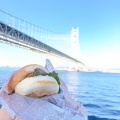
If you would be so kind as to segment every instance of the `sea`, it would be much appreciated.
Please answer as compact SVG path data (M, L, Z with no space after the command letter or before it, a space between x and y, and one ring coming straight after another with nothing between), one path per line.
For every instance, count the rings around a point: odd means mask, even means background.
M58 73L60 78L65 81L65 82L72 97L73 98L77 101L82 103L86 108L88 112L88 120L120 120L120 73L113 73L95 72L74 72L59 70ZM0 89L2 86L14 71L15 71L19 68L1 67L0 68Z

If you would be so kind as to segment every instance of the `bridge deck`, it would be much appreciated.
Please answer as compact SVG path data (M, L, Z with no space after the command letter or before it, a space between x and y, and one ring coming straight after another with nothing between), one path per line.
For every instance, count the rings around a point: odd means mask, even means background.
M42 52L47 54L51 54L51 55L63 58L69 60L73 62L75 62L83 64L83 63L63 53L43 43L42 42L35 39L15 29L1 21L0 22L0 42L3 42L16 45L16 46L20 46L24 48L25 48L38 52Z

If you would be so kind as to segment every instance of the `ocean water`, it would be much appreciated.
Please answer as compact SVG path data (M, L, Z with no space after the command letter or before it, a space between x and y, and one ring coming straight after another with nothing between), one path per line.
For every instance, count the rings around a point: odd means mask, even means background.
M71 95L75 100L83 103L83 104L86 108L88 112L88 119L91 120L120 120L120 74L116 73L111 73L93 72L75 72L61 71L57 71L59 74L60 78L62 78L65 82ZM5 67L7 68L0 68L0 86L1 88L4 83L15 70L17 70L17 68L11 68Z

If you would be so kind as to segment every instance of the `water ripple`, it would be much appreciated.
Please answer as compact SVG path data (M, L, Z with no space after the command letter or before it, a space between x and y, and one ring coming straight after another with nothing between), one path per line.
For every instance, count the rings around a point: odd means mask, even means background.
M102 118L95 116L88 116L88 120L118 120L116 119L112 119L106 118Z

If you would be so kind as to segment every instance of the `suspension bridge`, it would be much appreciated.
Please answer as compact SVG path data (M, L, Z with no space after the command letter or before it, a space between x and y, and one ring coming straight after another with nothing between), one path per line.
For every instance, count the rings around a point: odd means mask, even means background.
M14 16L1 10L0 11L0 42L8 44L13 45L27 49L37 52L41 53L48 54L64 59L65 59L74 63L78 66L78 64L80 65L82 69L85 68L86 68L84 64L80 60L79 34L79 30L78 28L76 29L72 28L72 31L68 33L56 33L49 30L44 29L38 26L32 24L28 22ZM63 42L68 40L70 42L70 46L69 46L71 50L69 56L68 53L65 53L65 50L59 49L58 45L55 46L54 41L59 41ZM74 68L77 69L79 68ZM61 47L62 49L62 46Z

